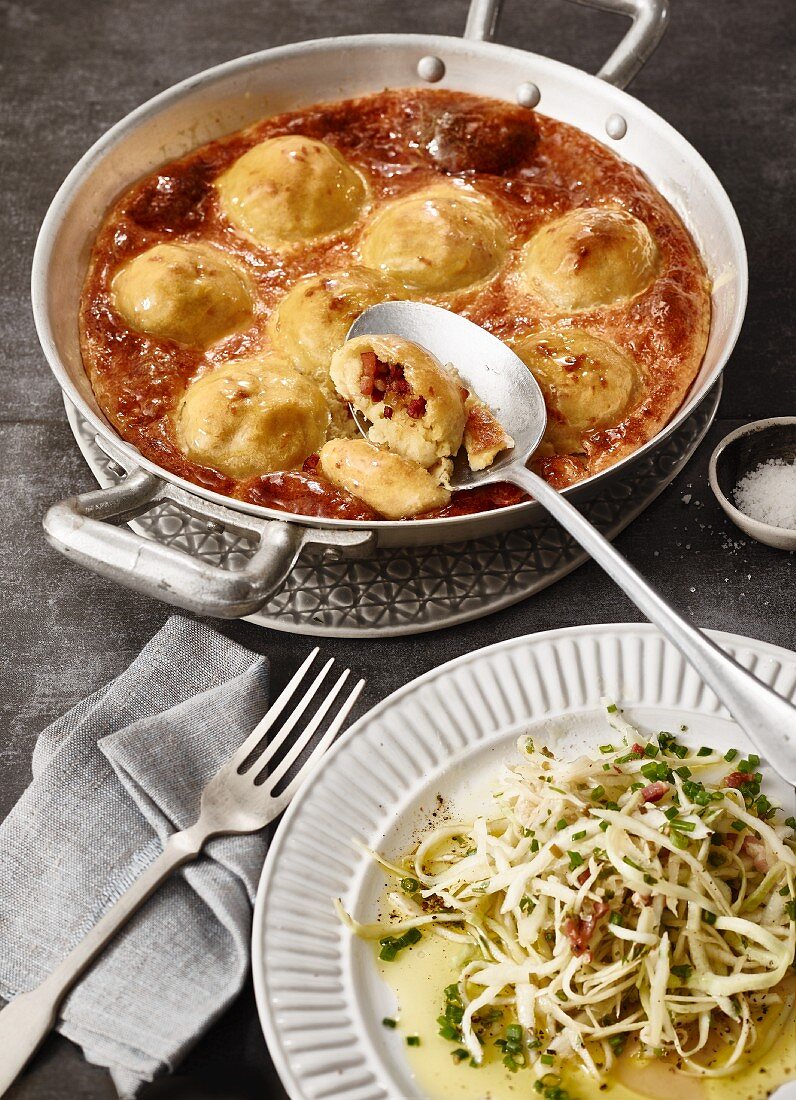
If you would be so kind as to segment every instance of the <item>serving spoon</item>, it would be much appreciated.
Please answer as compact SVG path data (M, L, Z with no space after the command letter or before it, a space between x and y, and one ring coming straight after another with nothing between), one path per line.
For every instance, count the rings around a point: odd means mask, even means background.
M388 301L366 309L353 324L347 337L393 335L412 341L432 353L442 364L452 363L465 383L487 404L516 443L484 471L471 471L462 455L458 456L450 483L455 490L498 482L510 482L531 494L597 562L647 618L678 649L780 775L791 784L796 784L796 708L730 657L668 603L614 547L565 497L526 466L542 439L548 421L543 394L531 371L505 343L465 318L441 307L409 301ZM359 414L352 409L360 430L367 435Z

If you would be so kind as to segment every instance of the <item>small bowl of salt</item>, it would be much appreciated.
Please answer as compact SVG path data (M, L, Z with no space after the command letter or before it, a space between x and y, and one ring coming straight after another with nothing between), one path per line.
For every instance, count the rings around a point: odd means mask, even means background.
M709 479L711 487L721 507L739 528L751 537L770 546L791 551L796 550L796 417L779 417L752 422L729 433L717 446L710 460Z

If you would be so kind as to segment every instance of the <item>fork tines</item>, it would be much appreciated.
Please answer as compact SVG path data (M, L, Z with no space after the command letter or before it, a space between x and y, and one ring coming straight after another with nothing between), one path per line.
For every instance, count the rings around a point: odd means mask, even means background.
M294 708L275 735L264 748L262 753L256 752L266 734L275 724L296 694L319 653L317 646L308 655L280 694L271 705L263 718L230 760L228 767L240 774L258 768L254 781L259 784L267 775L269 787L272 791L311 742L331 710L350 674L349 668L343 671L325 696L318 693L335 661L330 657L317 672L309 686L294 702ZM364 685L364 680L360 680L344 700L341 707L302 768L302 778L308 765L320 756L331 743L342 726ZM317 695L319 699L319 707L281 759L272 770L268 768ZM280 797L292 795L298 775Z

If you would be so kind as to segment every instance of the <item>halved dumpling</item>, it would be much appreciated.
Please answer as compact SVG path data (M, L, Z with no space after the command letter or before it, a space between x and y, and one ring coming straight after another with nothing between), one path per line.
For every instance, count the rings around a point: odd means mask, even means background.
M647 289L657 275L661 263L658 247L647 226L628 212L619 208L584 207L572 211L541 227L523 248L520 259L520 280L531 291L540 295L551 305L568 313L612 304L635 297Z
M402 338L389 336L361 336L347 342L333 355L330 373L338 393L371 421L369 436L374 443L386 445L399 454L427 468L457 453L461 446L465 424L465 392L454 374L444 368L433 355L416 344Z
M284 250L344 230L353 224L359 216L367 197L367 188L363 176L331 145L300 135L287 135L268 139L256 145L234 162L218 179L215 184L223 214L238 231L258 244L278 250Z
M543 392L548 411L548 422L544 440L558 453L575 453L583 450L583 438L592 432L615 426L623 420L634 403L638 380L638 367L628 354L615 345L580 329L574 328L560 331L551 330L541 331L521 338L513 344L514 349L533 373Z
M503 261L507 247L505 230L490 200L472 188L442 182L397 199L382 210L365 229L360 247L362 262L368 267L380 270L398 279L407 287L423 293L438 294L460 290L482 281L493 275Z
M268 329L275 348L284 355L301 371L313 377L321 384L328 383L332 353L342 345L352 324L365 309L380 302L401 297L404 292L398 283L383 274L365 269L353 269L349 271L306 277L297 281L279 303L268 321Z
M307 456L316 451L325 440L330 418L329 407L319 387L279 359L266 355L231 361L192 382L188 387L175 414L176 438L183 452L192 460L238 479L299 467Z
M123 264L112 279L111 292L114 308L134 330L153 336L204 349L234 332L241 331L251 323L254 307L254 294L251 281L245 271L220 250L201 243L166 242L156 245Z
M488 468L500 453L515 447L515 441L506 431L490 408L474 393L468 392L465 402L466 419L463 440L470 468L475 472Z
M361 438L348 440L339 439L327 442L320 450L318 467L323 476L335 486L362 500L387 519L401 519L446 506L452 495L421 465L393 452L380 449Z

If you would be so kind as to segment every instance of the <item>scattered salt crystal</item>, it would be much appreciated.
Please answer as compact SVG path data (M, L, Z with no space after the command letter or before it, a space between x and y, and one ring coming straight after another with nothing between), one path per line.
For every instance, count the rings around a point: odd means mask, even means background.
M753 519L774 526L789 529L796 529L796 462L787 462L780 458L772 458L756 467L740 479L733 492L734 502L737 508Z

